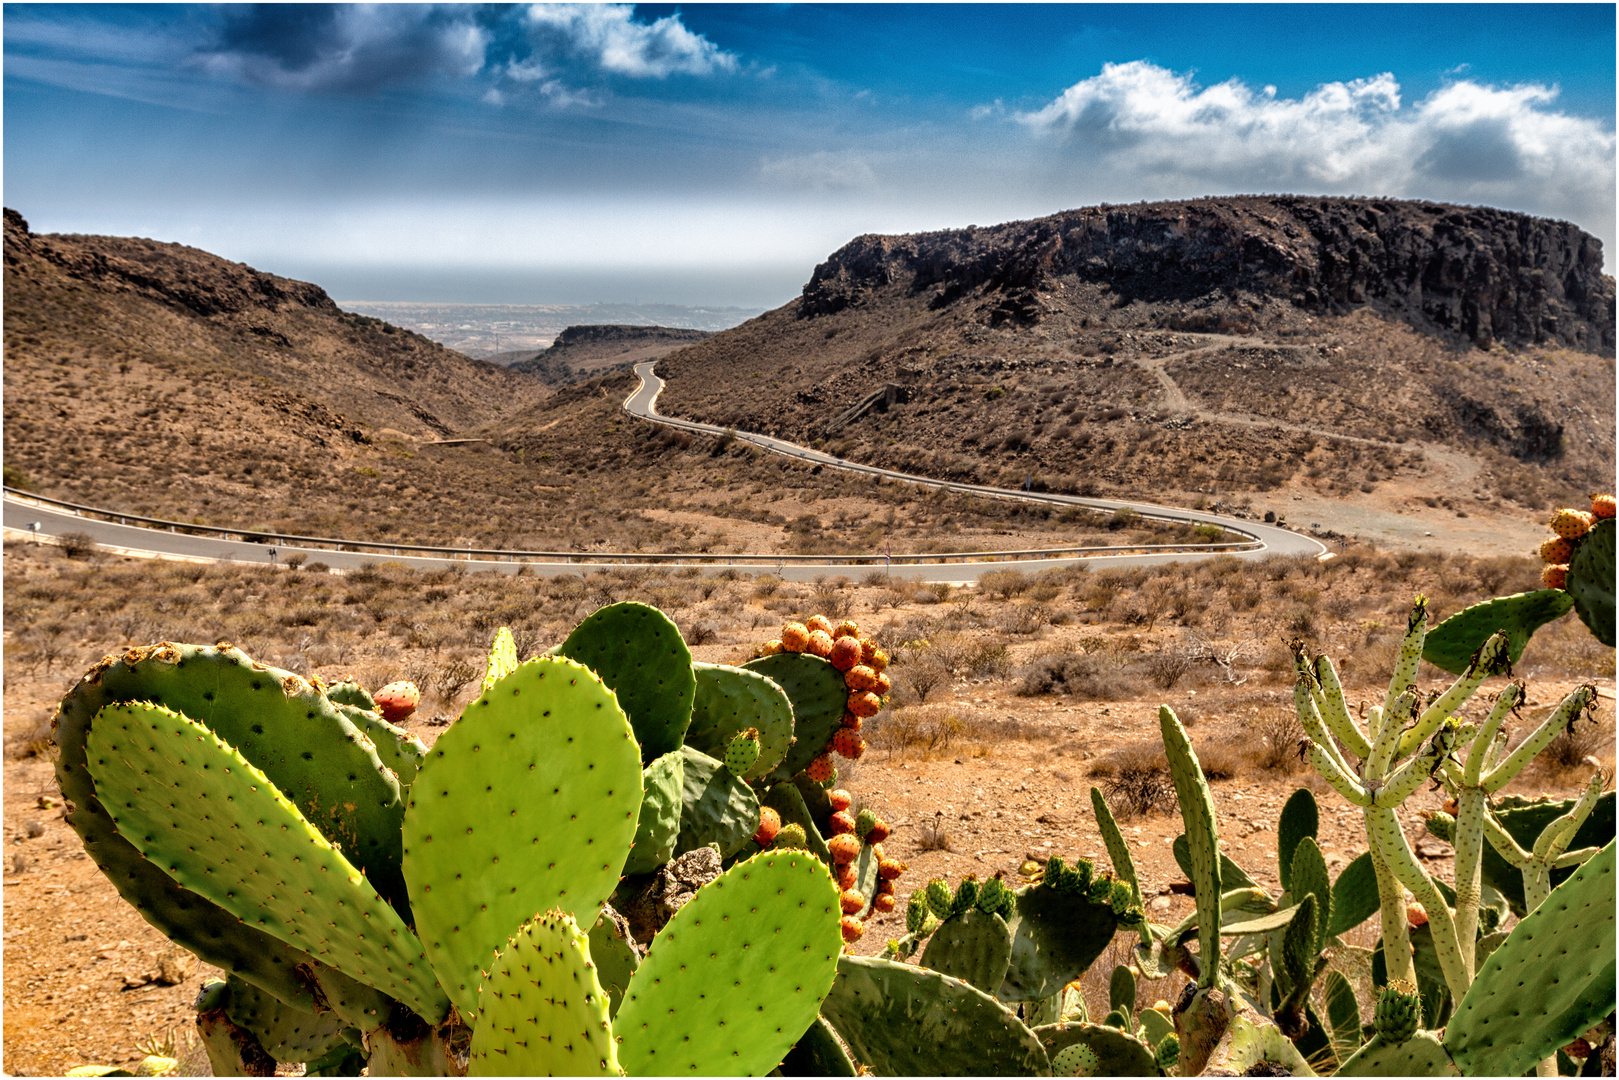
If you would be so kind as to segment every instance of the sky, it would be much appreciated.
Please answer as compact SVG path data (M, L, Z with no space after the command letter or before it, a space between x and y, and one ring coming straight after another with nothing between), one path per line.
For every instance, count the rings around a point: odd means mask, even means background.
M4 200L38 231L134 235L190 244L265 270L322 284L336 299L513 303L658 302L773 307L794 297L818 263L855 236L996 224L1088 205L1241 193L1360 194L1489 205L1572 221L1604 241L1610 274L1615 236L1615 8L1612 4L1094 5L4 5Z

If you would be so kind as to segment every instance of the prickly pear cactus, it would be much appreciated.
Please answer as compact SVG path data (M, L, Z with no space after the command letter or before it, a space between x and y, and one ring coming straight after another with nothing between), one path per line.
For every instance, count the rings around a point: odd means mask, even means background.
M757 728L750 727L732 736L726 745L723 760L728 770L738 777L743 778L760 758L760 742Z
M694 662L695 694L690 725L685 735L685 743L716 759L724 759L731 738L750 728L758 731L758 758L737 775L750 782L762 780L780 764L794 742L794 718L792 704L785 691L766 675L742 668Z
M519 662L515 639L509 627L503 626L497 630L486 665L486 672L480 689L486 691L501 679L515 670Z
M1072 1047L1084 1047L1095 1059L1092 1076L1158 1076L1159 1072L1153 1049L1125 1031L1103 1024L1061 1022L1036 1029L1034 1033L1053 1059L1053 1075L1057 1075L1055 1060Z
M792 704L795 740L779 763L765 778L773 782L787 780L808 767L813 759L817 758L840 726L848 695L842 674L824 659L807 653L784 652L752 660L742 666L744 670L764 675L781 687Z
M1608 518L1598 522L1582 541L1569 568L1567 589L1579 617L1602 644L1612 648L1615 644L1615 519Z
M1010 964L1012 951L1012 933L1000 916L972 908L946 919L933 934L921 958L923 966L962 980L987 993L993 994L1002 984Z
M1007 922L1013 934L1013 951L1007 974L996 995L1004 1002L1034 1001L1052 996L1090 967L1106 948L1120 924L1111 904L1111 883L1107 883L1102 898L1094 901L1089 894L1090 881L1081 882L1078 875L1055 885L1045 880L1014 891L1014 904ZM1087 872L1090 864L1080 863Z
M683 801L680 828L675 850L677 855L711 844L717 844L722 858L729 858L738 853L759 828L760 805L753 789L721 763L689 746L680 750L683 757Z
M633 846L623 871L629 875L649 873L675 856L675 847L680 828L684 794L684 755L677 750L657 758L643 770L643 794Z
M656 608L633 602L623 602L602 608L582 621L554 652L589 668L615 693L619 706L629 718L645 764L682 746L691 717L696 684L690 652L675 624Z
M1530 637L1540 627L1565 615L1576 603L1563 589L1543 589L1488 600L1456 612L1428 632L1423 645L1422 659L1445 671L1458 675L1466 669L1471 659L1485 640L1498 631L1508 634L1509 657L1514 664L1519 660Z

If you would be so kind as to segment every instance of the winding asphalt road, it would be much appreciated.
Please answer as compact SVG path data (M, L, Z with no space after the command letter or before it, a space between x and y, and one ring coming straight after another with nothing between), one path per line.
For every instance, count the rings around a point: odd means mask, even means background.
M107 548L135 555L266 564L297 554L335 569L352 569L382 560L428 570L454 565L467 569L514 572L522 566L539 575L582 574L629 565L667 565L667 561L642 563L590 553L519 561L485 557L340 550L293 541L270 544L194 535L111 521L45 505L7 492L4 503L4 526L9 534L35 532L47 538L80 531ZM1247 549L1230 552L1240 558L1258 558L1273 554L1320 556L1327 548L1314 539L1274 526L1166 506L1010 490L938 480L862 464L763 435L735 431L738 440L806 462L870 476L990 497L1017 499L1110 511L1128 507L1145 517L1174 522L1215 524L1255 542ZM1084 557L1036 558L893 565L889 572L896 576L962 584L974 582L986 571L1013 569L1031 571L1074 565L1092 567L1203 560L1219 552L1162 552L1146 554L1102 554ZM650 422L699 433L724 434L721 427L660 415L655 405L665 383L653 370L655 361L635 366L642 385L624 402L625 411ZM775 564L751 561L736 563L738 568L772 572L791 580L808 580L846 570L862 572L873 566L826 565L825 561ZM728 564L717 562L695 564L706 573L720 573Z

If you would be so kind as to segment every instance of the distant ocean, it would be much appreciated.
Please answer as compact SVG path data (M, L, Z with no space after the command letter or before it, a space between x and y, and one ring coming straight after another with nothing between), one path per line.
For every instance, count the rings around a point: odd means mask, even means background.
M339 307L417 332L449 348L478 359L516 351L545 349L564 328L574 325L648 325L715 331L731 328L764 312L764 308L686 306L673 304L606 303L586 305L522 305L353 301L339 300Z

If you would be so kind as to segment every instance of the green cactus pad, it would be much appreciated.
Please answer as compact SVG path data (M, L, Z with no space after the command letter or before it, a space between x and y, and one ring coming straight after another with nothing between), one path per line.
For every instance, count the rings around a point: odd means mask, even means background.
M713 758L723 760L730 738L751 727L759 733L759 758L741 774L751 783L767 777L780 763L794 743L794 717L792 704L784 690L767 676L756 671L723 665L693 662L696 686L691 718L684 742Z
M1129 967L1122 965L1116 965L1109 979L1109 1003L1110 1009L1122 1010L1127 1018L1133 1016L1136 1007L1137 987L1135 978Z
M1463 1072L1480 1075L1519 1075L1613 1011L1615 966L1615 844L1610 842L1514 927L1506 941L1488 957L1453 1014L1446 1029L1445 1045Z
M1517 663L1531 635L1540 627L1563 616L1576 605L1568 592L1557 589L1543 589L1488 600L1458 611L1430 630L1425 638L1422 655L1423 659L1444 671L1459 675L1466 670L1473 655L1493 633L1504 631L1508 637L1508 654L1512 663Z
M589 951L591 960L595 964L597 977L603 989L609 996L609 1012L615 1016L621 1003L623 994L639 962L639 957L627 939L620 934L618 924L604 911L589 932Z
M1052 1061L1052 1076L1090 1077L1098 1075L1100 1063L1096 1054L1082 1043L1076 1042L1056 1054Z
M1352 1056L1341 1064L1335 1075L1340 1076L1403 1077L1459 1076L1463 1075L1432 1032L1421 1031L1400 1045L1392 1045L1380 1036L1374 1036Z
M1316 838L1319 832L1319 814L1315 798L1308 788L1300 788L1295 791L1284 806L1277 826L1278 852L1278 866L1281 885L1284 891L1292 891L1291 873L1295 850L1304 837Z
M1224 887L1236 887L1227 881L1223 887L1217 838L1217 823L1208 786L1195 753L1181 723L1168 706L1161 706L1159 714L1161 733L1184 825L1199 916L1199 938L1202 969L1201 987L1214 986L1219 950L1219 898Z
M845 955L838 963L837 978L821 1009L848 1044L855 1059L880 1076L974 1075L991 1076L1050 1075L1049 1059L1038 1038L1004 1006L965 982L920 967L872 958Z
M273 996L235 976L227 976L226 1014L231 1022L251 1033L264 1051L278 1062L305 1063L318 1060L339 1046L356 1044L359 1033L333 1012L312 1012L287 1005Z
M761 804L775 809L781 817L784 828L788 825L798 825L805 831L805 848L826 864L831 865L830 852L812 816L801 789L795 783L783 782L774 785L760 800ZM823 790L820 796L826 797Z
M931 937L920 961L923 966L966 982L991 995L1001 986L1010 964L1012 949L1012 933L1000 916L987 913L974 908L945 920Z
M1239 1075L1248 1075L1251 1068L1262 1063L1268 1063L1284 1067L1291 1076L1317 1076L1294 1045L1273 1023L1254 1023L1240 1015L1232 1019L1230 1030L1230 1047L1225 1066Z
M1077 978L1099 957L1113 937L1119 923L1109 903L1093 903L1083 895L1069 894L1042 883L1015 890L1016 901L1007 923L1013 934L1013 952L1007 975L996 995L1003 1001L1016 1002L1040 1000L1056 993L1070 981Z
M613 692L634 730L644 764L681 747L691 718L695 684L690 652L675 624L656 608L633 602L624 602L602 608L583 620L554 652L591 668Z
M807 653L785 652L749 661L742 669L767 676L780 686L792 703L795 740L779 763L765 778L771 781L787 780L806 768L823 750L841 724L848 698L848 691L843 675L824 659Z
M369 1032L387 1020L395 1003L392 998L371 986L358 981L327 965L315 964L304 970L317 986L320 1002L349 1025L363 1032Z
M1369 853L1362 853L1348 864L1333 883L1331 891L1331 911L1326 933L1328 937L1338 936L1356 927L1378 912L1380 905L1375 872Z
M684 797L684 755L677 750L656 759L643 770L643 795L633 847L624 867L624 874L631 875L649 873L675 856L675 843L679 835Z
M459 720L439 737L411 790L411 804L404 823L405 871L420 935L443 985L465 1016L476 1011L478 978L516 927L539 911L558 909L590 920L619 880L636 831L641 795L641 764L630 726L612 693L594 673L570 660L548 655L528 661L466 707Z
M721 857L727 859L741 850L759 828L760 804L754 791L719 762L688 745L680 750L683 760L683 804L675 854L679 855L711 843L719 846Z
M1157 1046L1165 1039L1173 1036L1174 1030L1172 1021L1165 1013L1153 1008L1142 1009L1137 1018L1144 1028L1149 1045Z
M1610 648L1615 647L1615 566L1615 519L1600 520L1581 542L1571 562L1567 578L1567 592L1580 619L1600 642Z
M1347 978L1338 970L1328 970L1322 978L1322 994L1327 1008L1326 1021L1330 1043L1336 1059L1340 1062L1346 1060L1360 1048L1363 1038L1361 1015L1353 987Z
M434 980L417 938L356 868L253 766L227 743L200 724L160 706L142 703L108 704L97 714L85 743L88 770L120 834L174 880L269 934L300 947L351 977L386 992L436 1024L449 1006Z
M782 1076L828 1076L851 1077L858 1075L858 1071L836 1036L830 1024L822 1017L818 1016L798 1042L783 1059L779 1068Z
M480 989L467 1073L472 1076L619 1076L619 1070L607 996L598 981L587 938L570 914L553 910L522 925L498 955Z
M339 710L360 731L370 738L381 762L395 773L402 788L408 787L414 780L427 753L427 746L403 729L384 720L377 713L350 706L339 706Z
M1225 891L1242 888L1254 888L1258 885L1243 868L1222 851L1219 858L1221 887ZM1172 853L1180 870L1188 879L1192 879L1192 865L1189 845L1184 833L1177 836L1172 847Z
M1095 1076L1161 1076L1152 1049L1130 1034L1104 1024L1062 1022L1035 1029L1034 1033L1053 1060L1071 1047L1083 1046L1096 1056Z
M760 1075L774 1068L808 1029L833 982L842 945L837 888L825 866L808 853L767 851L734 865L695 894L657 935L633 977L613 1026L621 1041L618 1060L630 1075Z
M1313 941L1309 943L1310 952L1319 954L1330 938L1329 930L1333 893L1325 860L1313 837L1307 836L1301 839L1293 853L1291 879L1293 883L1290 892L1294 898L1302 901L1303 897L1312 894L1316 896L1315 933Z
M495 683L517 668L519 661L514 637L509 627L503 626L497 630L486 665L486 672L481 685L481 691L488 691Z
M1090 793L1093 812L1116 876L1130 885L1135 903L1139 906L1141 897L1139 885L1129 849L1100 790L1092 786Z
M329 701L336 705L343 705L369 712L376 713L378 708L371 694L354 681L345 681L327 685L324 691Z

